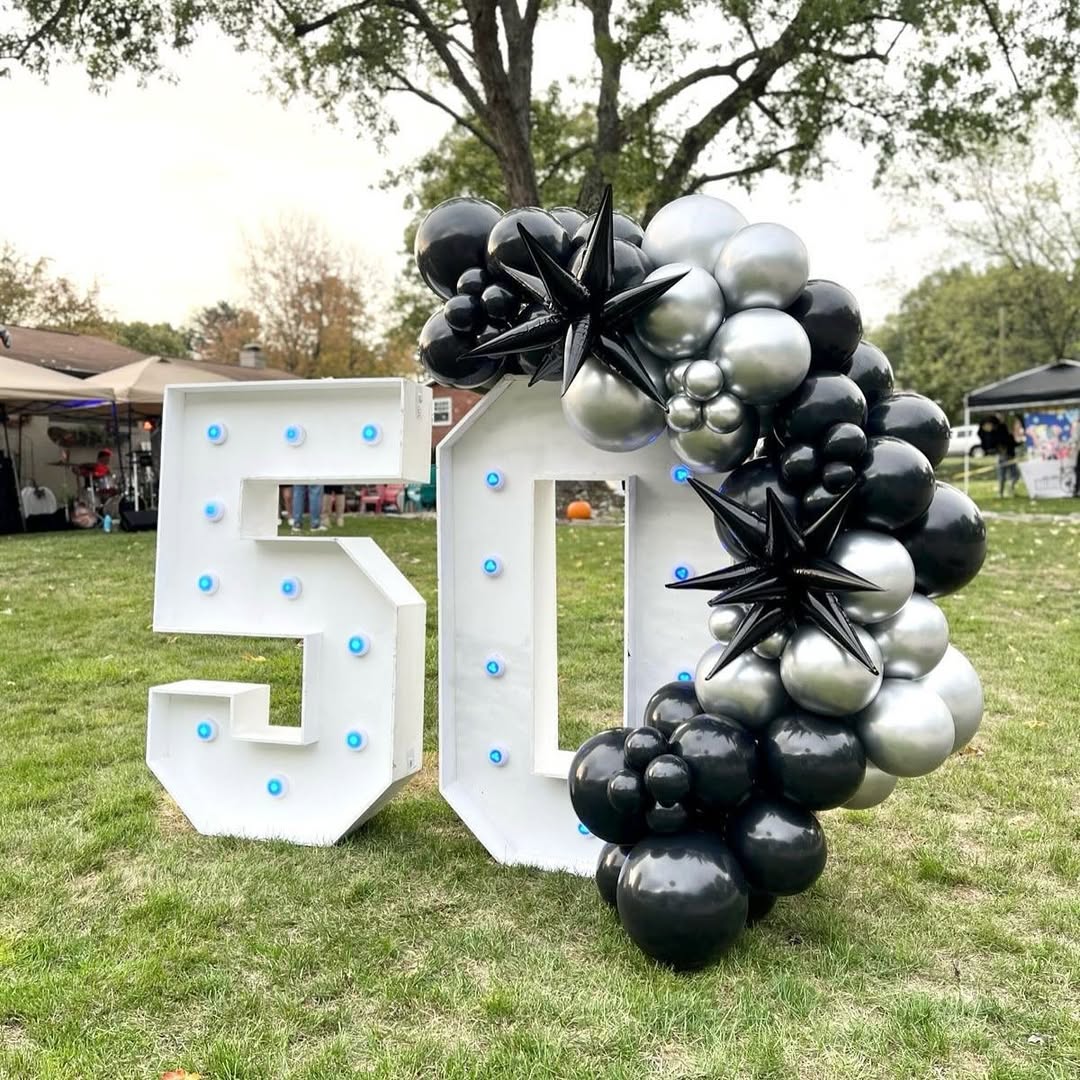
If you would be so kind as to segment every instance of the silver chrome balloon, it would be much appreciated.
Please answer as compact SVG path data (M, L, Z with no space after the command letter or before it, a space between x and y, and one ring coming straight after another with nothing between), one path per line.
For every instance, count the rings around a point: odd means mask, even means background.
M904 679L885 679L875 700L855 718L855 727L867 754L878 767L895 776L908 777L925 775L940 766L952 751L955 735L955 729L949 709L939 696L920 682Z
M681 432L691 431L701 426L702 422L702 408L700 404L692 399L684 392L679 392L667 400L667 426L674 431Z
M944 613L933 601L918 593L914 593L897 614L870 626L869 631L880 648L885 664L884 675L888 678L918 679L926 675L941 661L948 647L948 624Z
M711 274L700 268L678 263L661 266L646 278L646 282L657 281L688 270L684 277L638 315L635 325L639 337L652 352L669 360L691 357L704 351L721 323L724 313L722 293Z
M867 530L853 530L841 534L829 551L828 557L850 571L879 586L881 591L861 591L838 593L837 598L849 617L863 624L879 622L896 614L910 598L914 589L915 574L910 555L898 540L879 532Z
M665 375L665 384L669 392L673 394L684 391L683 379L687 368L695 361L683 359L672 364L667 369Z
M924 677L918 680L918 684L933 690L945 703L951 714L955 731L953 751L959 750L973 738L980 725L984 709L984 696L979 676L965 655L958 649L949 644L941 661Z
M704 403L701 410L705 424L714 431L720 433L732 432L742 424L746 415L746 410L740 399L729 393L722 392Z
M703 268L711 275L724 244L737 231L747 225L747 219L731 204L708 195L694 194L676 199L660 208L646 228L642 249L657 267L667 263L682 262Z
M790 637L791 632L789 627L781 627L763 640L754 647L754 652L763 658L775 660L781 656Z
M787 396L797 388L809 372L811 360L810 342L802 326L787 313L770 308L754 308L733 314L723 323L710 344L708 357L720 365L727 389L749 404L758 405L772 404Z
M843 809L854 810L869 809L885 801L897 786L898 778L881 770L868 758L866 762L866 769L863 780L853 796L843 805Z
M762 729L789 704L776 663L759 657L751 651L744 652L709 679L705 677L719 658L726 646L722 643L717 643L706 650L698 664L695 675L695 690L699 703L706 712L728 716L753 729Z
M835 643L812 623L805 623L798 626L787 643L780 661L780 672L786 692L799 704L808 710L830 716L842 716L857 712L867 706L874 698L882 683L882 674L874 675L852 655ZM871 636L861 627L855 626L855 632L880 673L882 666L880 651Z
M718 605L710 610L708 621L709 630L715 640L725 643L729 641L746 613L746 609L740 605Z
M683 384L688 395L694 400L703 402L715 396L723 388L724 376L717 364L707 359L692 360L685 370L683 377Z
M756 415L748 409L743 421L736 429L726 433L721 433L703 425L692 431L685 432L669 431L669 437L673 448L682 461L694 468L709 472L724 472L732 469L748 457L756 444L758 436L758 427Z
M666 429L665 412L654 402L594 358L588 357L562 399L563 412L571 426L589 443L603 450L622 452L638 449L654 441Z
M798 296L808 281L808 254L805 244L792 230L776 223L762 222L749 225L732 235L721 250L714 269L714 274L724 294L729 311L737 311L758 307L786 309Z

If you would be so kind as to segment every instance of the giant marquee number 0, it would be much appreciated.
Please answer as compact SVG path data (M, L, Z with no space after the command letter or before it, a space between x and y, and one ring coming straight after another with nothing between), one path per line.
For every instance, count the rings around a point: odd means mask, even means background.
M425 626L425 602L371 538L278 538L278 489L283 483L427 480L430 460L431 391L412 382L392 379L185 385L166 391L154 617L155 631L303 639L302 718L297 728L270 724L268 685L186 679L150 689L147 763L200 832L331 844L377 811L421 764Z

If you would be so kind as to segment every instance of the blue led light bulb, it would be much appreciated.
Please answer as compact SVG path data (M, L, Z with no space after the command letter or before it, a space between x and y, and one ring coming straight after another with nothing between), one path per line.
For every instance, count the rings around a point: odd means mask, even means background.
M502 472L496 469L491 469L486 472L485 477L485 484L489 490L496 491L501 490L504 486L505 482L505 478Z
M213 422L206 427L206 439L213 445L221 445L227 440L227 430L225 425L220 422Z
M203 742L211 742L216 738L217 732L217 725L212 719L206 718L198 723L196 727L196 737Z
M366 655L370 649L370 643L367 637L361 634L355 634L349 638L347 645L351 654L358 657Z
M223 518L225 512L225 508L223 504L215 500L211 500L204 504L203 511L204 517L208 522L217 523Z
M487 755L488 760L490 764L496 767L503 767L509 762L509 752L504 746L496 745L489 748Z
M681 582L685 581L693 576L693 568L687 564L677 564L672 570L672 577L674 581Z
M505 662L501 656L493 654L485 660L485 669L486 673L489 677L496 678L500 677L505 673L506 667Z
M382 428L376 423L371 422L364 424L361 430L361 436L362 440L366 445L371 446L377 445L382 440Z
M290 600L295 600L301 595L302 589L302 585L299 579L295 577L285 577L280 584L280 592L283 597Z
M290 424L284 430L284 439L287 445L294 447L299 447L304 443L306 436L306 432L303 426L298 424Z
M273 798L281 798L287 793L288 787L288 780L283 776L278 775L270 777L266 782L265 787L267 794Z
M586 837L591 835L590 831L585 824L579 822L577 826L577 830L581 836Z
M671 469L670 474L673 481L678 484L686 484L692 475L691 469L684 464L676 464Z
M355 729L348 732L345 739L347 748L353 751L360 751L366 748L368 741L367 733L361 730Z
M209 596L217 592L219 585L218 577L212 573L204 573L198 577L196 584L198 590L201 594Z
M502 561L496 556L488 556L483 560L482 569L485 575L489 577L496 577L500 575L502 571Z
M694 677L691 671L681 670L677 676L677 681L682 682L692 682Z

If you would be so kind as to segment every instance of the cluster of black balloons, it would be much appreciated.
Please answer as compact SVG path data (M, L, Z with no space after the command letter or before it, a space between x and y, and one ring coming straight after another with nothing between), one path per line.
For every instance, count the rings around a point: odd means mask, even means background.
M672 682L661 687L648 702L642 727L605 730L586 741L577 752L570 770L570 797L580 820L606 843L596 869L596 884L603 899L617 910L622 925L635 943L651 957L680 969L709 964L737 938L743 927L767 915L779 897L806 891L822 873L828 857L824 833L814 812L842 805L858 791L867 767L861 742L849 725L793 708L756 732L727 716L705 714L690 683Z
M445 201L428 214L417 231L414 247L416 264L425 282L446 303L427 320L419 339L419 357L427 373L441 385L472 389L488 388L504 374L535 373L547 354L547 348L505 357L475 357L466 355L476 346L513 327L542 316L546 311L523 287L523 281L540 288L533 261L518 228L524 226L546 254L566 269L575 270L593 219L575 208L557 207L549 211L529 206L505 212L486 199L464 197ZM641 249L644 233L627 215L614 213L614 291L621 291L641 283L654 266ZM557 368L546 377L559 378Z

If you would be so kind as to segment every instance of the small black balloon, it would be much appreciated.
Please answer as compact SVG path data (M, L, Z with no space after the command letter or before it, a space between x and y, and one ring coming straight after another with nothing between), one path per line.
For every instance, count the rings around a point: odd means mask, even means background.
M490 275L480 266L469 268L462 273L457 282L456 293L476 296L480 296L485 288L490 282Z
M510 211L502 216L490 231L487 247L487 266L501 280L512 283L512 279L504 271L504 266L535 276L535 264L518 230L519 225L524 226L543 250L564 267L568 263L571 252L569 236L561 224L546 211L532 206Z
M692 681L672 681L661 686L650 698L645 708L643 722L645 726L653 727L668 737L683 723L702 712Z
M692 718L677 728L671 737L671 751L680 756L688 767L692 784L692 800L695 807L705 811L720 810L736 806L751 792L758 773L758 747L756 738L736 720L726 717L703 714Z
M676 803L672 805L657 805L646 811L646 821L649 828L653 833L665 834L676 833L686 830L690 822L690 814L682 804Z
M509 323L517 315L521 305L519 297L509 289L502 285L492 284L484 288L481 295L481 300L488 319L494 322Z
M782 483L777 466L765 456L749 460L730 472L719 489L722 494L764 518L766 514L767 492L773 490L783 506L795 517L800 504L799 496ZM737 558L746 558L748 553L719 518L714 518L714 526L718 536L728 552Z
M600 853L595 873L595 881L602 900L613 908L617 908L617 886L619 876L628 855L632 848L628 846L621 846L606 842Z
M623 769L612 776L608 782L607 793L609 802L616 811L625 814L632 814L644 812L652 801L647 799L643 778L632 769Z
M640 726L629 731L625 742L624 757L626 766L639 772L643 772L652 760L668 751L668 740L659 729L647 726Z
M811 810L823 810L839 806L848 801L862 783L866 766L865 752L853 728L835 720L802 711L793 711L772 721L762 739L763 756L770 784L787 799Z
M574 810L581 822L596 836L611 843L632 844L646 834L647 828L643 812L621 813L613 808L608 798L608 783L612 776L624 768L623 750L628 732L627 728L618 728L598 733L583 743L574 756L569 770L569 793Z
M759 797L752 799L736 812L729 822L726 836L751 888L776 895L792 895L808 889L823 871L827 858L825 835L815 816L808 810L784 799Z
M822 471L822 485L826 491L832 494L839 494L846 490L856 480L856 469L848 462L832 461L825 464Z
M780 403L774 412L774 430L782 442L789 444L794 442L818 444L834 424L844 422L862 426L866 418L866 401L861 390L852 380L839 373L810 374L797 389Z
M843 372L860 386L870 408L879 400L892 394L894 385L894 374L890 363L885 355L878 347L867 341L860 341Z
M473 198L454 198L437 205L418 227L414 244L414 256L421 275L430 288L444 300L455 294L459 278L466 270L485 264L490 231L502 217L502 211L488 200Z
M946 454L950 440L950 425L944 412L935 402L919 394L904 391L881 399L869 412L866 425L867 434L871 436L892 436L909 442L924 454L932 466L937 466Z
M820 475L821 459L817 449L806 443L793 443L780 453L778 461L780 478L791 488L801 490L810 485Z
M810 523L817 519L837 501L839 495L828 490L823 483L818 483L809 488L802 496L800 520L804 523Z
M676 754L665 753L653 758L649 763L644 774L645 785L649 793L662 806L671 807L688 796L691 788L690 772L686 762Z
M865 432L857 423L841 422L833 425L824 434L821 444L822 456L829 461L841 461L854 465L858 464L868 448L868 440Z
M778 898L772 894L751 890L748 897L748 911L746 925L751 926L765 918L774 909Z
M938 482L926 513L901 532L898 537L907 549L915 566L917 590L931 597L945 596L960 589L974 578L985 561L987 546L986 525L975 503L961 491L950 485Z
M572 239L580 227L587 219L587 214L573 207L560 206L547 211L559 221Z
M811 371L843 371L859 343L862 332L862 322L857 300L848 290L832 281L816 279L808 282L803 291L788 309L788 313L798 321L806 332L811 344Z
M863 523L885 531L899 529L911 523L928 509L934 493L933 469L924 454L909 443L892 437L872 438L861 469L861 480L856 499L856 515Z
M654 959L682 970L708 965L735 941L747 921L748 893L745 877L729 849L714 835L704 832L651 836L638 843L627 858L617 883L617 906L622 925L637 946Z
M640 225L628 216L616 211L613 215L613 234L616 241L623 241L640 248L644 240L644 233ZM595 216L590 216L580 225L573 237L574 247L584 245L591 230Z
M429 318L421 332L418 344L419 358L428 374L437 382L444 385L470 389L480 387L501 371L501 361L489 358L470 358L465 355L477 341L474 337L457 333L448 324L441 308Z
M617 292L625 290L642 283L654 267L651 261L640 248L625 240L614 240L613 291ZM571 262L571 270L576 273L580 270L584 255L584 245L578 249Z
M461 333L474 333L486 325L484 307L476 296L468 294L458 294L447 300L443 308L444 317L452 329Z

